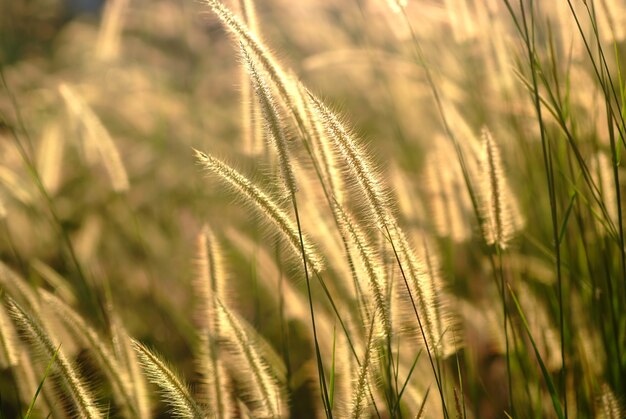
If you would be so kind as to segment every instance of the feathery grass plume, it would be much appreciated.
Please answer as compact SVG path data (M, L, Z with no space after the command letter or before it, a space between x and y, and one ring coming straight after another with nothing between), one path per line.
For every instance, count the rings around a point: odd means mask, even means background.
M454 334L458 327L456 315L450 308L450 296L445 287L442 276L441 265L437 251L426 235L422 232L418 256L422 263L424 280L429 282L429 293L432 294L431 301L434 317L434 331L436 340L432 343L436 352L446 357L450 355L456 351L460 343L454 339Z
M14 330L8 318L4 305L0 303L0 367L5 368L17 366L18 361L18 340Z
M151 405L149 398L148 385L142 374L141 367L137 356L132 346L132 340L113 306L110 296L106 294L105 307L109 321L109 326L111 337L113 350L116 358L126 373L126 378L129 382L132 395L137 412L139 418L144 419L152 418Z
M611 160L604 153L598 152L592 156L589 166L589 170L594 181L600 190L603 204L609 217L608 223L609 221L615 227L618 223L618 212L617 199L615 191L612 164ZM600 231L606 231L606 228L602 227L601 226ZM602 212L598 209L598 213L602 214Z
M155 354L139 342L133 339L132 344L146 375L151 382L160 388L165 403L171 408L171 412L174 417L185 418L204 419L210 417L209 412L204 412L192 397L187 387L173 371Z
M300 238L297 228L292 220L267 194L262 191L249 180L234 169L212 156L202 152L195 150L197 160L202 167L220 177L226 184L244 197L250 202L270 221L276 225L288 241L295 255L302 256L300 244ZM302 236L305 252L305 257L307 261L315 271L320 272L323 268L322 258L317 252L313 246L305 236Z
M338 153L345 159L354 174L354 178L361 188L372 213L379 226L389 228L394 224L388 206L388 201L383 186L374 169L365 154L362 150L347 128L343 125L337 116L331 111L318 99L312 93L307 92L316 113L323 122L327 133L327 138L330 139Z
M601 386L600 395L597 400L597 406L598 414L596 415L596 419L623 419L626 414L621 404L610 387L605 382Z
M7 297L9 312L15 323L24 333L32 343L42 350L48 358L52 358L57 352L55 363L59 370L60 376L66 387L75 408L76 414L82 418L101 418L102 416L98 410L92 396L87 389L85 385L80 379L77 372L67 359L62 349L53 341L51 337L33 316L26 312L11 298Z
M340 218L340 224L350 237L358 251L359 259L364 266L375 309L373 312L379 316L382 323L381 328L376 327L381 330L385 337L391 336L392 330L391 320L387 298L385 293L387 286L383 268L378 260L380 260L377 253L368 242L364 234L360 229L358 225L349 214L344 211L339 204L336 204L336 213Z
M344 187L343 181L337 159L331 148L329 141L325 138L323 124L322 122L313 111L308 95L307 90L301 82L297 82L292 84L293 95L297 100L299 111L305 117L303 122L307 125L307 130L310 134L313 151L321 163L324 179L330 190L329 191L337 202L342 203L344 199L343 195Z
M234 407L229 397L225 397L228 393L229 379L222 362L219 358L215 337L219 335L220 323L217 318L216 297L225 299L225 274L222 264L222 252L214 235L208 225L204 225L197 239L198 254L197 261L198 268L193 284L198 303L196 314L198 324L199 352L197 362L202 381L201 386L202 402L210 405L218 418L231 417L234 411Z
M215 296L225 300L226 296L226 285L225 272L222 259L222 252L216 237L210 227L204 223L197 238L197 272L193 285L199 302L197 316L197 320L202 328L213 330L220 327L215 318L215 304L213 300Z
M230 354L236 358L237 362L231 365L227 364L234 378L250 392L251 402L255 416L277 418L282 416L283 395L279 383L270 371L268 366L258 353L257 342L251 340L241 319L216 297L216 304L219 315L219 322L223 325L220 329L220 344L225 344L230 350Z
M358 380L359 366L348 341L345 335L341 333L334 334L336 340L335 351L336 355L335 360L335 383L333 399L333 414L339 417L349 417L351 410L354 392L354 387ZM353 345L360 346L357 342ZM358 351L361 349L354 349Z
M244 65L241 70L240 80L241 88L242 119L244 143L244 151L249 154L255 155L263 151L263 127L261 122L257 115L259 114L257 102L253 100L251 92L251 85L248 73ZM239 0L239 8L243 19L249 29L253 33L259 33L257 19L253 0Z
M266 137L276 150L278 157L280 169L282 176L288 191L294 196L297 189L296 182L290 160L289 160L287 139L282 126L282 122L269 87L242 43L241 50L244 62L252 83L265 122L267 133Z
M284 312L287 318L297 320L306 325L310 323L310 313L309 304L305 297L295 288L278 267L273 257L266 250L257 247L253 240L237 230L229 229L225 234L234 247L252 262L259 282L268 292L270 296L278 297L276 290L281 289L284 301L289 302L284 307ZM325 351L330 348L329 337L333 335L333 324L330 318L322 307L315 308L316 326L319 332L321 345Z
M290 108L295 111L296 107L289 93L288 87L292 82L285 72L274 57L258 38L256 34L252 33L247 25L245 24L234 14L218 0L203 0L209 4L214 12L227 29L234 35L238 42L244 44L254 55L259 61L262 67L272 80L282 99Z
M408 318L413 317L409 313L415 314L416 309L419 316L419 324L413 323L418 339L423 341L425 338L431 354L437 354L436 349L450 346L443 344L443 340L446 335L444 330L439 330L437 326L437 320L440 314L438 307L439 303L433 285L434 279L433 274L415 252L404 232L397 225L392 232L391 239L396 247L399 263L403 270L406 277L410 294L406 292L406 288L398 287L396 295L399 303L403 306Z
M138 417L138 413L132 395L132 387L127 374L123 369L114 355L111 351L108 344L104 342L95 330L87 324L83 318L64 302L60 299L46 291L40 289L39 294L43 302L60 316L63 321L79 340L83 342L94 354L100 366L112 385L113 391L116 399L127 414L133 417Z
M440 271L440 265L436 251L429 243L424 233L420 233L418 239L421 244L416 252L402 230L396 229L393 239L397 247L398 256L406 276L410 292L410 297L403 286L395 288L395 296L397 305L395 309L397 322L400 326L401 334L406 337L414 338L422 342L425 336L431 353L445 358L456 350L457 343L453 340L453 330L457 327L455 318L449 309L448 296L445 291ZM415 308L420 318L419 324L415 320ZM414 310L411 297L416 305Z
M372 321L369 327L368 338L361 361L357 377L357 381L353 384L354 386L352 393L352 400L350 412L350 417L354 419L360 418L364 415L368 416L365 411L369 408L370 372L373 367L375 352L374 344L375 340L374 335L374 323L375 313L372 317Z
M455 242L462 242L470 238L472 231L469 216L472 211L472 204L464 181L462 172L456 160L450 158L454 153L453 147L445 138L438 136L435 141L435 148L426 157L424 165L423 182L424 190L437 234L444 237L448 237Z
M129 0L112 0L105 4L96 47L96 54L98 58L104 61L113 59L118 55L122 29L124 22L124 14L128 6Z
M109 133L97 116L81 96L72 88L69 85L61 83L58 89L68 109L84 131L84 139L86 146L95 149L98 153L98 157L103 164L109 176L113 189L117 192L123 192L129 190L129 183L127 173L122 161L118 150L114 142Z
M337 117L318 99L310 93L308 93L315 110L323 121L329 138L338 152L343 156L354 175L365 197L371 212L379 227L384 228L389 232L391 241L397 246L398 259L400 264L408 273L407 283L410 287L412 299L417 298L416 308L421 311L422 322L427 340L435 344L438 340L435 322L436 314L435 309L436 303L431 287L431 280L423 273L423 269L418 262L405 234L399 226L389 207L387 198L382 183L371 166L364 153Z
M49 194L54 195L60 186L61 174L65 140L61 132L61 128L58 122L47 124L44 129L39 147L37 151L37 167L40 174L41 180Z
M509 189L498 148L489 130L485 126L482 130L482 144L483 154L481 164L481 172L480 195L482 204L480 208L483 220L483 234L488 245L495 245L502 249L506 249L515 233L523 227L524 222L519 212L516 200Z

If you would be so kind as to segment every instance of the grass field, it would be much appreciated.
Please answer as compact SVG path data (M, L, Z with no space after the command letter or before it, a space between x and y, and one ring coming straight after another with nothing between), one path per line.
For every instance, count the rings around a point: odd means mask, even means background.
M0 418L462 418L626 418L626 260L622 158L626 143L626 4L619 0L212 0L190 1L156 0L0 0Z

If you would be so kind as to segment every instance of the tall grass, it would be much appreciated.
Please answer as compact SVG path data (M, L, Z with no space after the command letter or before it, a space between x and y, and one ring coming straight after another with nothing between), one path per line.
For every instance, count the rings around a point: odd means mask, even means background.
M63 16L41 0L24 5L6 1L0 14L0 244L0 412L3 417L368 418L440 417L445 418L623 418L626 386L626 253L623 219L623 154L626 143L626 83L623 77L626 7L614 0L543 2L529 0L363 1L207 0L200 2L110 0L99 14L69 17L79 2L71 2Z

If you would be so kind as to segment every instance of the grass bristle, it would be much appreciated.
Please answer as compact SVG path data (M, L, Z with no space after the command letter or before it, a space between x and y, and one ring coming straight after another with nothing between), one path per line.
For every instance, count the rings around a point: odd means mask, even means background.
M133 340L132 345L150 382L158 386L165 402L170 407L173 417L185 418L202 419L210 417L209 413L204 412L191 395L187 385L183 383L179 377L155 354L138 341Z
M79 373L77 371L68 360L59 344L53 341L51 337L40 323L31 315L25 311L12 299L7 296L7 302L10 314L17 326L32 343L42 350L47 359L51 359L56 355L55 364L59 371L60 376L67 388L77 415L83 418L94 419L103 417L87 387L79 377Z

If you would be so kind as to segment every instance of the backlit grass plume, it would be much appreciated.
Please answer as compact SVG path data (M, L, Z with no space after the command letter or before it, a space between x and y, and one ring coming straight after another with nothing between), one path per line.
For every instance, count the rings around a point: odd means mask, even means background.
M255 63L242 44L241 50L244 62L251 80L265 123L267 133L266 137L271 145L275 148L278 156L278 162L282 176L288 191L294 196L296 192L296 183L288 153L288 145L286 136L282 125L281 118L269 87L257 67Z
M238 384L246 388L250 398L249 402L256 417L278 418L283 416L283 392L268 366L257 351L258 342L251 340L241 319L220 300L216 299L219 320L221 324L219 341L220 346L224 345L235 362L227 363L229 370Z
M293 221L278 204L249 180L234 169L212 156L196 150L196 159L203 168L212 173L220 177L227 185L249 202L258 210L271 222L278 227L283 236L287 239L293 250L295 255L301 256L301 249L300 238L297 227ZM306 261L311 265L313 269L319 272L323 267L322 259L307 238L303 237Z
M392 236L402 276L406 279L406 287L396 287L396 296L401 306L398 311L404 316L405 330L412 331L411 335L422 341L433 355L448 355L455 346L448 329L452 326L449 315L446 311L446 307L441 305L443 293L442 285L434 255L429 253L434 250L426 247L423 252L416 252L403 231L396 228Z
M289 93L288 86L291 81L276 59L260 40L257 34L251 32L247 25L218 0L203 0L209 4L214 12L227 29L234 35L238 43L241 43L250 50L259 61L275 85L281 97L292 109L296 109Z
M370 404L370 373L373 368L374 359L376 352L374 346L374 324L373 319L367 337L367 344L364 351L359 368L357 377L353 388L350 412L350 418L355 419L368 416L366 412Z
M131 395L139 418L148 418L152 417L152 408L149 396L148 384L143 375L141 366L137 355L132 346L132 340L122 321L119 317L119 313L114 308L110 298L106 303L106 309L109 320L112 346L115 356L119 363L125 371L125 377L129 384Z
M138 341L133 340L132 345L137 354L146 375L151 382L159 387L165 403L171 408L171 412L174 417L184 418L203 419L211 417L209 413L203 410L192 397L188 388L174 372L155 354Z
M368 284L373 301L376 315L380 316L382 323L382 330L386 336L390 336L392 331L391 319L386 291L387 285L384 276L384 270L380 267L379 256L368 242L366 237L360 229L357 223L337 204L336 209L336 213L340 218L340 223L347 233L356 248L360 260L365 269Z
M92 327L87 324L83 318L59 298L43 290L39 290L39 294L43 302L54 310L68 326L68 329L75 332L75 336L83 342L95 356L100 366L112 385L117 403L118 401L128 416L140 418L139 411L133 399L132 383L130 382L128 374L122 367L109 347Z
M225 418L230 417L234 414L231 399L229 395L230 379L219 356L219 349L217 345L217 337L220 333L220 323L216 303L217 298L227 299L225 273L222 263L222 252L215 236L209 226L204 225L197 239L198 254L197 261L197 271L193 285L197 298L196 321L199 326L198 329L199 347L196 361L201 378L200 397L202 401L210 406L218 418Z
M615 395L611 388L605 382L601 386L601 393L597 400L598 413L596 417L598 419L622 419L626 413L617 397Z
M81 418L90 419L102 418L103 417L87 387L79 377L77 370L73 367L66 357L63 350L58 344L53 341L51 337L44 328L33 316L25 311L11 298L7 297L9 312L15 323L28 339L34 345L41 350L48 360L53 358L56 353L55 366L59 369L59 374L68 392L75 410L75 414Z
M17 347L18 343L16 334L12 324L11 324L5 309L4 304L0 304L0 366L4 368L16 366L18 362L18 358Z
M483 221L483 233L487 244L497 246L503 250L508 246L515 233L523 227L523 220L519 212L517 201L511 192L509 188L498 148L489 130L485 127L482 131L482 151L480 193L482 200L481 210Z
M598 410L596 417L598 419L623 419L626 413L622 405L609 385L603 382L600 389L600 394L597 400L596 406Z
M263 128L259 116L259 110L258 103L253 100L251 83L248 72L244 64L241 71L241 95L243 136L244 152L255 155L259 154L263 149ZM239 10L244 22L251 32L258 33L258 20L256 14L254 3L252 0L239 0Z
M309 97L315 111L323 122L328 138L332 143L335 151L343 157L353 174L353 179L360 187L373 216L379 226L388 228L393 224L388 206L388 198L384 192L384 188L372 165L350 132L333 112L317 98L309 92Z

